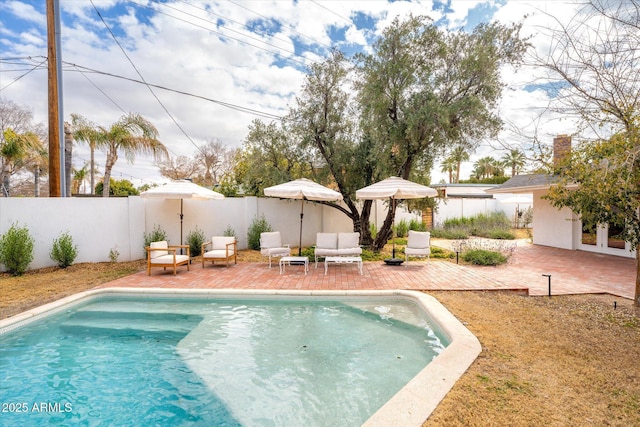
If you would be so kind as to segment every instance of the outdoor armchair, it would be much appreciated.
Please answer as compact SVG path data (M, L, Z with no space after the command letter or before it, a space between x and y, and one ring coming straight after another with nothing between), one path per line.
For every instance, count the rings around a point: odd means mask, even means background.
M166 270L167 266L173 268L173 274L177 275L177 266L186 265L189 271L190 255L190 250L189 245L175 245L169 246L167 241L159 241L157 242L151 242L150 245L145 248L147 252L147 271L149 276L152 267L162 267ZM177 251L181 249L186 249L186 255L178 254Z
M430 232L421 232L410 230L408 236L407 244L405 248L405 267L408 263L409 256L416 257L425 257L430 258Z
M237 264L237 243L235 237L219 236L213 236L210 241L202 244L202 266L204 269L205 261L210 260L213 265L216 260L225 260L228 267L230 261L228 260L233 259L235 264ZM211 248L208 251L207 248Z
M271 268L271 258L276 257L291 256L290 244L282 244L280 232L276 231L277 232L264 232L260 234L260 250L261 256L268 257L269 263L269 268Z

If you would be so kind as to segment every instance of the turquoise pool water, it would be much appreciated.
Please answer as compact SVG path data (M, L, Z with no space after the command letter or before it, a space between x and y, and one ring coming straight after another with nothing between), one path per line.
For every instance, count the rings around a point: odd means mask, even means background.
M447 346L447 341L416 304L402 299L347 299L343 300L295 299L270 300L252 299L100 297L3 334L0 339L0 424L21 426L51 424L120 425L292 426L357 426L365 421Z

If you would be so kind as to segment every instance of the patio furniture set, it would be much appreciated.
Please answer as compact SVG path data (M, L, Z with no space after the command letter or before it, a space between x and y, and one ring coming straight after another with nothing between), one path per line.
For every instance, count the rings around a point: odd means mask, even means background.
M315 268L318 268L318 258L324 258L324 273L326 276L330 264L355 264L360 274L363 275L362 249L359 244L359 232L349 233L317 233L314 251ZM189 245L168 245L167 241L151 242L147 249L147 272L149 276L153 267L172 268L175 276L178 266L186 265L188 271L191 259ZM303 265L305 276L309 270L309 258L305 256L292 256L290 245L282 243L281 235L278 231L261 233L260 240L260 255L268 259L269 269L272 265L272 258L279 258L279 268L280 274L284 273L286 267L293 265ZM202 268L206 267L204 262L209 261L213 264L217 261L224 261L228 267L231 260L237 265L237 242L235 237L219 236L213 236L211 240L202 244ZM410 230L408 237L407 245L405 249L405 261L407 266L409 257L430 257L430 233Z

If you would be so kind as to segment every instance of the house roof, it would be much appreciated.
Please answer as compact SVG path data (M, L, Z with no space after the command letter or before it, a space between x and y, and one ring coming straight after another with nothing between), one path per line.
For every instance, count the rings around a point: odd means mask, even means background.
M556 175L542 174L534 174L530 175L516 175L511 178L500 186L490 189L484 190L488 193L529 193L535 190L547 189L558 182L560 178Z

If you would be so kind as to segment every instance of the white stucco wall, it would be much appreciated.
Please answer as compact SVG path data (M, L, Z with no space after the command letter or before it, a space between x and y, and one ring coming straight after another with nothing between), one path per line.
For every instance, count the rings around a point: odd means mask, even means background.
M574 238L574 226L575 216L571 210L567 208L563 208L559 210L551 205L547 200L541 198L546 192L546 190L534 191L533 196L535 201L533 212L533 243L536 244L555 247L572 250L575 249Z
M0 198L0 235L4 235L14 222L21 227L26 226L34 240L34 258L28 268L32 269L56 265L49 255L53 242L63 232L69 232L78 248L78 255L75 262L107 262L111 248L119 252L119 262L144 258L144 233L150 233L157 224L165 231L171 244L178 244L180 240L180 200L148 199L135 196L123 198ZM301 201L269 198L244 197L219 200L183 200L183 243L190 231L200 228L207 239L215 235L222 235L228 226L234 230L241 250L247 248L247 232L254 219L263 215L274 230L280 231L284 242L294 246L299 244ZM334 208L307 201L304 205L304 215L302 241L303 246L314 245L317 232L337 232L353 230L352 222L341 212ZM383 222L387 207L385 203L377 201L377 214L371 217ZM401 208L397 211L397 220L420 217ZM0 265L0 271L4 271L4 266Z

